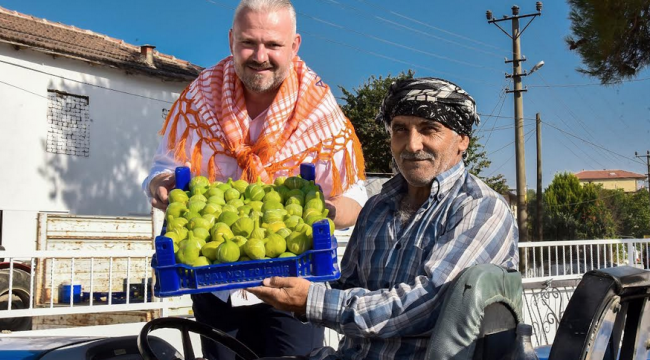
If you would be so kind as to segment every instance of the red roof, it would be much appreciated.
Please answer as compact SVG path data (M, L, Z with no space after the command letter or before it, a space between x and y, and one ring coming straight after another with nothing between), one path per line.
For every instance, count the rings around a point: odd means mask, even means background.
M23 14L0 7L0 42L14 45L15 49L28 48L37 51L76 59L126 70L127 72L136 73L157 77L167 80L180 80L189 81L197 77L202 68L189 62L154 51L153 64L148 64L141 52L140 46L132 45L120 40L100 34L70 26Z
M575 174L578 179L587 181L590 180L598 180L621 179L644 179L647 177L644 175L622 170L595 170L591 171L582 171Z

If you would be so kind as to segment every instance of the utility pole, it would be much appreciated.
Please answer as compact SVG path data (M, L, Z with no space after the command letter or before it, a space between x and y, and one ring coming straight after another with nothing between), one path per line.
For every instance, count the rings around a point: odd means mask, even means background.
M536 220L538 232L537 237L537 241L543 241L543 237L542 210L543 212L542 203L542 166L541 143L541 118L540 113L536 113L536 128L537 162L537 188L536 215Z
M517 219L519 230L519 241L524 242L528 241L527 207L526 192L525 155L524 148L525 142L524 138L523 113L523 92L528 91L522 88L522 77L531 74L542 66L543 62L538 63L530 72L522 71L521 63L527 60L521 56L520 38L523 33L530 24L537 16L541 16L542 3L538 1L536 4L536 13L520 15L518 6L512 6L512 17L504 16L500 19L493 18L492 13L489 9L486 13L488 23L494 24L509 37L512 39L513 58L504 62L513 64L513 74L506 74L506 78L512 78L514 86L512 90L506 90L507 93L513 93L514 101L515 136L517 199ZM511 21L512 29L513 32L509 33L501 27L498 23L504 21ZM520 32L519 18L531 18Z
M635 155L637 158L641 158L645 157L647 162L647 168L648 174L647 172L648 180L648 193L650 198L650 150L647 150L647 151L646 155L638 155L637 151L636 153L635 151Z

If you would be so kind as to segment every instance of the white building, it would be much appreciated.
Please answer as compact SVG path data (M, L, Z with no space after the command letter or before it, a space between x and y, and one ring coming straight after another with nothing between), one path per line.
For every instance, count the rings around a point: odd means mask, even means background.
M41 212L64 212L87 215L149 215L150 207L140 189L141 180L146 176L159 141L158 132L171 105L188 83L197 76L201 68L188 62L156 52L152 46L137 46L100 34L14 12L0 7L0 131L0 241L7 248L30 249L36 237L36 213Z

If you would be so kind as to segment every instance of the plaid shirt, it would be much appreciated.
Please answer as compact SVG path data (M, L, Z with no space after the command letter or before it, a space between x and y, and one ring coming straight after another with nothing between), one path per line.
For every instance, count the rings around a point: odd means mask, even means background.
M437 177L433 182L430 197L402 228L395 216L407 185L403 176L397 175L383 186L381 193L371 198L361 212L342 261L342 277L328 288L323 283L311 283L307 302L307 320L336 330L344 336L337 351L328 347L313 352L312 359L419 359L424 357L429 337L437 320L447 286L464 268L481 263L492 263L514 269L518 263L517 241L518 234L515 220L505 200L481 181L467 172L462 162Z

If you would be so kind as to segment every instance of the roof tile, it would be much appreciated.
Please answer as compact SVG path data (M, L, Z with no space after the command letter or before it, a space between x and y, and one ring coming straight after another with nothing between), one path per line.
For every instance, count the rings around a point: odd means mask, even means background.
M154 51L154 66L149 66L140 53L140 47L105 35L56 22L51 22L47 20L20 13L0 7L0 42L27 47L37 51L86 60L93 63L97 63L112 67L123 69L129 72L142 74L161 78L167 80L192 80L198 76L202 68L189 62Z

